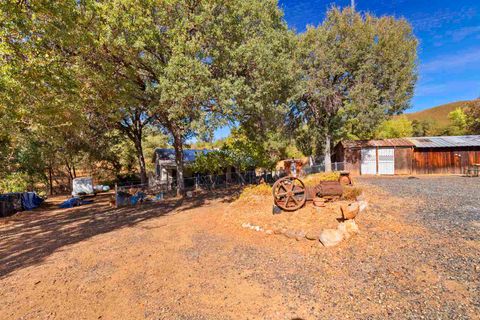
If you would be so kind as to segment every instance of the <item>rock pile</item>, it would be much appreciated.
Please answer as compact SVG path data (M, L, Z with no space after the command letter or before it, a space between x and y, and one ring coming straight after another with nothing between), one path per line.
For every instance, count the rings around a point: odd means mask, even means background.
M357 198L357 201L340 207L342 213L343 219L338 225L336 229L325 229L321 231L315 230L310 230L306 231L302 230L294 230L283 227L276 227L271 229L248 223L243 223L242 227L259 232L263 232L268 235L284 235L285 237L299 241L305 239L313 241L319 241L326 247L330 247L335 246L345 239L349 239L360 231L354 219L360 214L366 210L369 204L362 198Z

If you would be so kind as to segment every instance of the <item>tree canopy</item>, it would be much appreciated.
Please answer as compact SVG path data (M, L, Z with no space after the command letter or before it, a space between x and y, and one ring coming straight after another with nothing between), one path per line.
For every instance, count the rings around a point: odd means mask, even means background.
M243 170L254 167L270 169L279 159L303 155L330 158L330 146L335 140L346 137L363 138L374 137L381 122L385 131L393 125L385 121L388 116L400 113L408 107L416 80L415 68L417 42L406 20L360 13L350 8L329 10L324 23L299 35L288 29L276 0L208 0L202 1L162 0L61 1L39 0L35 1L9 1L0 3L0 177L24 188L23 181L31 188L38 182L52 186L57 179L74 179L84 169L110 171L115 179L138 170L140 181L146 183L148 172L152 167L148 160L154 147L174 147L176 156L178 194L183 190L183 150L191 140L212 142L214 129L228 124L237 128L220 144L221 153L211 153L218 163L226 161ZM403 135L404 131L387 134Z
M370 138L374 135L377 125L389 115L398 114L408 108L416 80L416 55L417 41L408 22L404 20L386 16L378 18L369 14L362 14L350 8L342 9L334 8L328 11L325 21L317 27L308 27L306 32L300 35L296 58L299 74L297 100L292 111L292 116L300 119L307 126L316 155L324 155L326 168L329 168L331 141L345 137Z

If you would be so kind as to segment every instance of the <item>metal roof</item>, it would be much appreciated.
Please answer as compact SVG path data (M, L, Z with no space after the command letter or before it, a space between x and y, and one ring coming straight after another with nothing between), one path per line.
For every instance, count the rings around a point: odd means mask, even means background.
M427 137L420 137L406 138L414 144L418 148L438 148L461 147L480 147L480 135L470 135L468 136L449 136Z
M344 148L351 148L374 147L411 147L415 146L414 143L405 138L391 138L393 139L370 140L345 140L341 142Z
M464 147L480 147L480 135L471 135L467 136L448 136L426 137L399 138L376 140L343 140L341 143L344 148L357 148L380 147L405 147L428 148L441 148Z

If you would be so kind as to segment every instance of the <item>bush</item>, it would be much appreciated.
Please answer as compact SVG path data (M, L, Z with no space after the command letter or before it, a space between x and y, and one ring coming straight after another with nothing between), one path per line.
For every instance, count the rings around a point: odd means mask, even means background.
M269 185L264 183L258 185L248 186L243 189L240 195L239 199L248 198L254 196L271 196L272 194L272 187Z
M362 188L353 186L344 186L343 193L343 198L346 200L356 200L357 197L361 195L363 191Z
M21 173L17 172L8 175L0 180L0 193L19 192L26 192L29 186L29 176L25 173Z

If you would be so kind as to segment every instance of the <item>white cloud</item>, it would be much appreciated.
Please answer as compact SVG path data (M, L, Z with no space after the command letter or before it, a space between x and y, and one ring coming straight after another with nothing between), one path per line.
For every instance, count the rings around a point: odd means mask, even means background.
M474 26L472 27L465 27L460 29L447 32L447 35L451 36L453 41L458 42L470 36L480 34L480 26Z
M456 53L442 56L428 62L420 64L420 73L428 73L440 71L458 71L467 67L474 69L480 69L480 48L474 48L476 49Z

